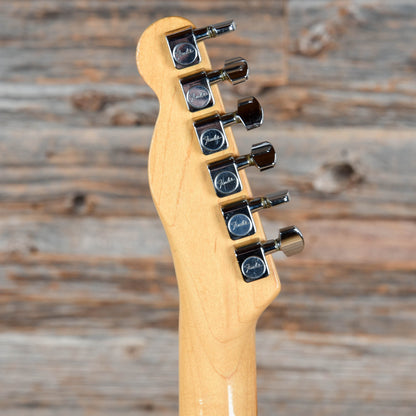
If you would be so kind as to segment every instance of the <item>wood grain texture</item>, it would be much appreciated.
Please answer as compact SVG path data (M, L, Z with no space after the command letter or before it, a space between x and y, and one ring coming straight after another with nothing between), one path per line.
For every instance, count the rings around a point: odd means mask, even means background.
M13 376L3 380L0 398L3 404L2 414L9 416L38 414L64 416L76 414L102 415L119 414L144 416L149 414L172 415L177 414L177 336L176 332L147 329L138 332L131 329L126 331L114 330L110 336L108 332L90 331L88 335L54 335L43 331L35 335L28 335L22 332L8 332L0 334L0 365ZM279 331L262 331L257 336L259 383L259 414L274 415L277 409L284 414L315 415L371 415L396 413L407 416L412 416L416 405L414 391L416 387L412 364L416 358L416 343L410 339L405 345L398 338L371 337L352 335L336 336L327 334ZM17 383L20 387L18 391L14 388Z
M265 109L265 126L250 134L235 126L234 131L240 152L261 139L270 139L279 151L278 168L266 173L246 172L255 196L288 187L293 200L287 205L260 214L268 237L273 237L278 227L294 223L306 234L306 248L302 256L284 262L276 258L283 291L261 317L257 336L259 415L413 416L416 410L414 365L416 328L415 201L415 40L416 9L412 0L350 1L306 0L247 2L243 2L171 1L0 1L0 386L0 409L6 416L93 415L177 415L177 358L178 292L167 242L152 203L146 177L148 147L159 104L137 74L133 53L138 37L150 23L165 15L183 15L200 26L234 17L239 28L235 34L205 42L213 65L220 66L225 58L241 55L249 60L252 77L240 88L220 86L227 111L234 109L237 96L256 94Z

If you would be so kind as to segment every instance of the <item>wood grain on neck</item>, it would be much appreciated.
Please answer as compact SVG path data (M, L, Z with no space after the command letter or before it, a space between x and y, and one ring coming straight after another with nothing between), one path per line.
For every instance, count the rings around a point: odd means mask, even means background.
M193 129L193 120L208 114L225 111L217 85L212 87L215 103L214 107L194 113L188 112L178 78L202 69L210 71L211 67L204 43L199 43L201 61L199 65L179 71L173 66L165 37L166 33L193 25L184 18L172 17L160 20L146 30L140 39L137 52L137 61L141 75L157 95L160 103L160 110L153 134L149 158L149 181L153 199L168 237L174 261L180 296L180 370L180 416L225 416L256 416L255 327L258 317L278 293L280 285L273 261L269 258L270 276L250 284L244 282L234 255L235 243L229 238L219 207L228 200L252 196L245 172L240 172L244 192L219 200L215 194L207 168L208 162L239 153L231 129L226 130L230 146L226 151L209 156L203 156ZM257 232L254 236L244 239L243 243L265 238L258 216L254 214ZM229 58L229 52L224 50L224 59Z

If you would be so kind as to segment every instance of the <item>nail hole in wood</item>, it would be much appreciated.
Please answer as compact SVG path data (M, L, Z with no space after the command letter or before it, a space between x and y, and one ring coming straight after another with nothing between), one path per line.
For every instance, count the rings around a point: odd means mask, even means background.
M353 165L350 162L343 161L339 162L328 163L323 165L313 181L313 186L315 190L326 193L338 193L363 181L363 177Z

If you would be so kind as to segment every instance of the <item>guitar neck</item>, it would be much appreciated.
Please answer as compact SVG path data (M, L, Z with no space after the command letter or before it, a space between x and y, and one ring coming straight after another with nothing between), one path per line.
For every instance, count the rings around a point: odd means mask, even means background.
M255 97L240 99L236 113L225 113L217 82L227 80L234 84L246 80L248 73L247 62L241 58L227 60L223 69L213 71L202 39L234 29L234 25L229 23L196 30L190 22L177 16L160 20L149 27L140 38L137 55L139 71L146 82L159 97L160 109L153 135L149 156L149 183L153 199L168 238L174 262L180 297L179 341L180 345L179 369L180 379L179 388L180 416L253 416L257 415L256 394L255 329L258 318L279 292L280 284L273 260L265 255L279 249L292 254L299 250L302 235L293 227L282 231L280 240L266 240L257 210L288 201L287 192L254 199L243 167L255 166L262 170L275 166L274 148L267 141L253 145L250 155L240 156L230 125L240 123L248 129L260 126L264 113ZM192 44L198 40L198 53Z
M255 325L251 326L247 331L236 338L225 342L216 339L207 327L202 327L195 323L192 312L187 306L185 301L181 305L179 331L179 411L180 416L195 415L218 416L257 416L256 375L255 338Z

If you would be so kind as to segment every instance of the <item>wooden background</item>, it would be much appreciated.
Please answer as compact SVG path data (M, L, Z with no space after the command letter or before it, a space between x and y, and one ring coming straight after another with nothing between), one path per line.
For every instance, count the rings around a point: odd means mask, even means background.
M246 134L239 126L234 129L242 153L258 138L269 138L279 150L279 166L271 172L248 174L256 195L289 187L293 201L285 207L261 213L268 236L274 236L278 227L294 223L303 230L308 245L301 256L277 264L284 290L262 317L258 329L259 415L412 416L416 415L416 222L416 117L416 4L413 0L377 1L282 0L270 1L137 1L1 0L0 5L0 404L1 416L177 415L177 324L178 298L170 252L147 189L146 158L158 103L138 75L135 65L135 46L140 33L157 18L181 14L200 26L234 17L238 26L238 32L206 43L215 67L231 56L245 56L251 67L251 80L238 88L220 86L228 109L233 110L238 96L255 94L264 106L266 121L260 130Z

